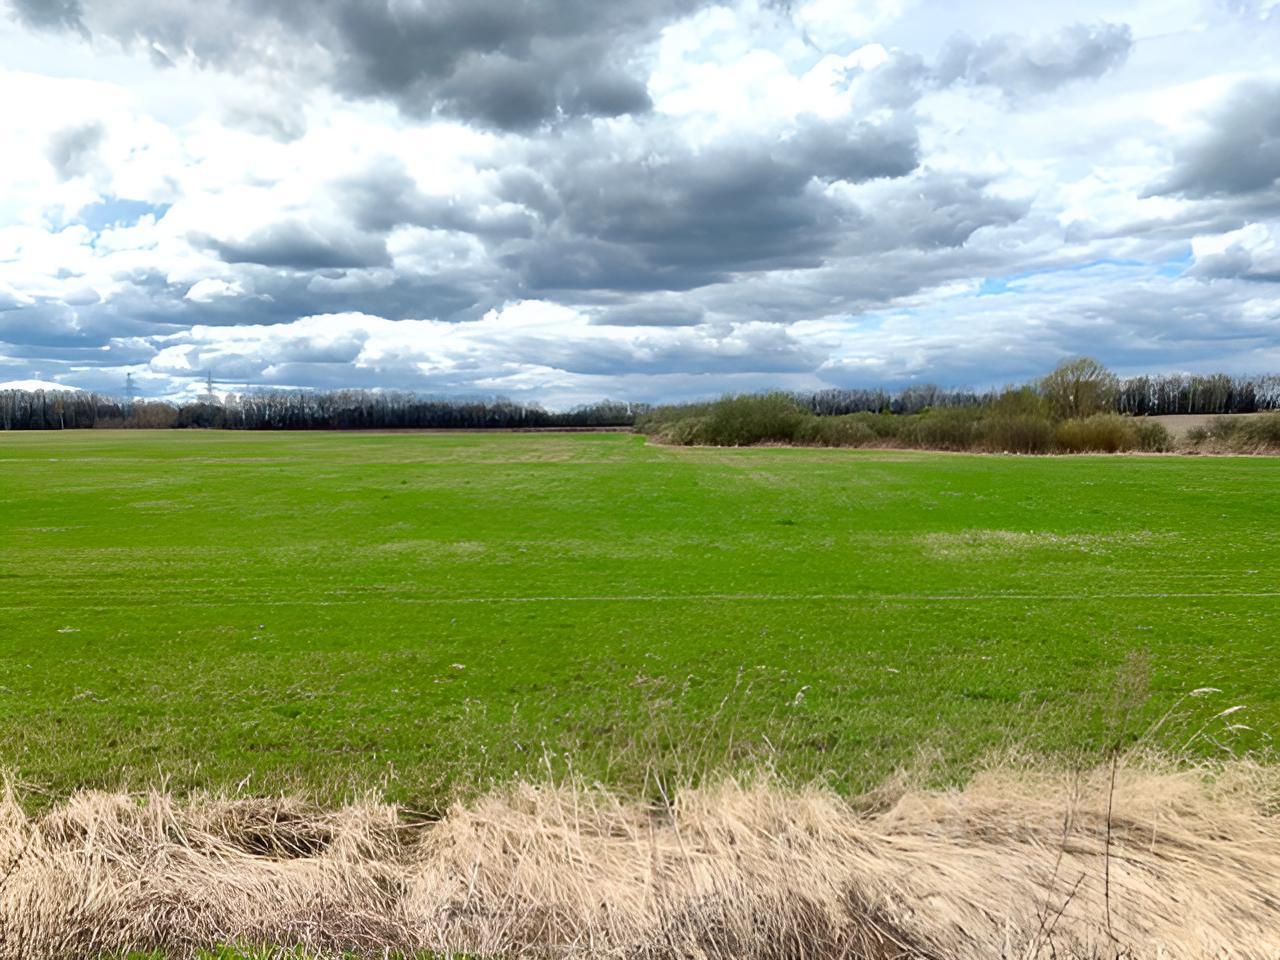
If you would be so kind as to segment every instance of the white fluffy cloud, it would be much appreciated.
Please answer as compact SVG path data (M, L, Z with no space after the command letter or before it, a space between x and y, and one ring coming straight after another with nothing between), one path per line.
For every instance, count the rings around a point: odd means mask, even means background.
M40 379L118 391L128 371L150 393L188 393L207 375L234 387L381 387L437 393L514 395L561 404L607 396L651 400L753 388L937 382L975 387L1031 375L1065 354L1090 352L1119 369L1261 370L1280 360L1280 72L1273 63L1280 24L1274 3L1204 0L1011 6L991 0L731 0L627 0L573 21L554 0L537 0L523 21L484 33L459 0L433 0L392 23L356 0L325 0L307 31L285 31L281 2L0 1L0 99L9 142L0 166L0 379Z

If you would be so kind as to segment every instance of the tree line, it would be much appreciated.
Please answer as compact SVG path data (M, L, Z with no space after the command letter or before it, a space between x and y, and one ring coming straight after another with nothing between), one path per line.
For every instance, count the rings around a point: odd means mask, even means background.
M1280 409L1280 375L1234 376L1220 373L1208 375L1173 374L1115 379L1110 391L1110 412L1139 416L1191 414L1210 415L1265 412ZM913 386L897 391L878 389L831 389L795 397L805 408L818 415L844 415L856 413L917 414L930 409L990 406L1005 390L976 391L947 389L932 385Z
M78 391L29 391L0 389L0 430L30 430L102 428L200 428L256 430L509 429L631 427L653 415L650 405L606 400L560 412L505 399L430 398L407 392L356 390L326 391L265 391L179 402L128 399ZM1165 375L1118 378L1095 360L1082 358L1067 362L1026 389L1045 399L1059 419L1106 413L1141 416L1176 414L1230 414L1280 410L1280 376ZM980 392L914 384L895 392L882 389L832 389L809 393L788 393L788 403L818 417L841 417L857 414L919 415L927 411L991 409L1019 388ZM696 403L658 409L694 410Z
M483 400L426 398L410 393L354 390L334 391L272 391L180 402L156 400L130 400L84 392L4 390L0 392L0 430L34 430L127 428L142 429L194 428L250 430L543 429L575 429L631 426L638 415L647 411L647 405L610 401L587 404L565 411L548 411L540 406L500 398Z

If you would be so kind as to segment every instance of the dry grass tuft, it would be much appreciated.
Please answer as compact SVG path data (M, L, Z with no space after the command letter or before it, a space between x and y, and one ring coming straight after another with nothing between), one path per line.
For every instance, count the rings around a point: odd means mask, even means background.
M950 793L906 790L858 807L823 789L791 790L766 781L680 791L669 804L630 803L600 788L524 784L453 809L439 822L408 825L397 809L370 801L325 813L287 801L200 799L181 804L164 795L80 794L48 813L28 816L9 792L0 805L0 957L33 960L159 948L179 957L216 943L297 944L318 952L398 950L509 957L724 958L947 958L1161 957L1280 957L1280 773L1235 761L1213 769L1111 768L1075 774L996 770Z

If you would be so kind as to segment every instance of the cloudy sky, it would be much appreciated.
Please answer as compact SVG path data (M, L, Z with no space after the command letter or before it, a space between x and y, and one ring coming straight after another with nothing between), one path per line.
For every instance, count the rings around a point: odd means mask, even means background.
M177 396L198 392L209 374L226 390L258 386L399 388L433 394L502 395L560 406L599 398L674 399L773 386L798 389L921 382L981 387L1032 377L1067 355L1091 353L1120 371L1280 371L1280 0L1030 0L329 0L0 0L0 381L34 378L119 393L129 371L144 394Z

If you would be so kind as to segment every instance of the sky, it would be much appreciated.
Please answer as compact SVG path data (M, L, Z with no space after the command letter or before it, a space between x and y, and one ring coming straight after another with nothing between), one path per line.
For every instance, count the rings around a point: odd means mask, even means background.
M223 392L264 388L386 388L439 396L497 396L560 407L606 398L655 402L763 389L937 385L978 388L1028 380L1068 356L1091 354L1119 372L1280 372L1280 0L1030 0L405 0L0 0L0 380L40 380L120 394L129 373L142 396L193 397L210 377Z

